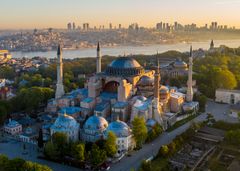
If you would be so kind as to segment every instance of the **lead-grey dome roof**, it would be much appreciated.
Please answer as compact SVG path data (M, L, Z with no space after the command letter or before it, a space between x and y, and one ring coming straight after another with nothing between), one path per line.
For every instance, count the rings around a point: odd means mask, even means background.
M183 61L181 59L177 59L174 63L174 67L179 68L187 68L187 64Z
M95 130L103 130L107 128L108 127L108 123L104 118L99 116L94 115L90 117L89 117L85 123L84 125L84 129Z
M117 120L118 121L111 122L108 127L107 129L107 133L112 132L118 137L127 137L131 135L131 130L128 125L124 122Z
M51 127L51 129L59 130L60 132L60 130L64 131L65 130L69 130L74 129L79 126L79 125L76 120L72 117L68 115L64 114L65 115L60 114L62 115L59 115L57 119L56 119L54 123Z
M137 85L140 86L152 86L154 83L154 79L148 76L142 76L138 82Z
M109 64L106 70L106 74L111 75L125 76L138 75L143 73L143 69L141 65L134 59L129 57L120 57L115 60L110 63L112 64Z
M113 61L112 62L109 66L111 67L118 68L134 68L141 67L141 66L135 59L128 57L120 57L115 60Z

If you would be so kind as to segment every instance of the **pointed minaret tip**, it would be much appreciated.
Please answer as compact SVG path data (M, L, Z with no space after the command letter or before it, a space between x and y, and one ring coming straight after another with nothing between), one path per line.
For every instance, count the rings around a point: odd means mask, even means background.
M57 51L57 55L61 55L62 51L61 46L59 43Z
M100 51L100 42L98 40L97 47L97 51Z
M190 47L190 57L192 57L192 44Z

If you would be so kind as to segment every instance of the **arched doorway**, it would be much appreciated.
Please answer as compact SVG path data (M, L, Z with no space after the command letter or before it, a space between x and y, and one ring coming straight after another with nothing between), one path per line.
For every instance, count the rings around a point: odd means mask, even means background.
M111 81L106 84L105 85L103 89L105 92L113 93L117 93L118 91L118 89L119 83L115 81Z

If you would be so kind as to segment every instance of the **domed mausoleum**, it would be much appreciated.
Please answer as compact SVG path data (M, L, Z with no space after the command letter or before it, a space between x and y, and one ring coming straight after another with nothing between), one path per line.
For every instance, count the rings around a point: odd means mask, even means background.
M115 121L110 123L107 129L105 135L106 133L106 139L107 137L109 132L113 132L117 137L117 142L116 142L118 149L118 155L122 155L121 154L128 151L129 150L134 148L134 142L131 129L129 127L126 123L118 120Z
M103 135L106 130L107 126L108 128L108 123L104 118L99 116L94 115L90 117L89 117L85 123L83 127L82 135L81 136L84 141L90 142L94 142L104 137L103 136Z
M79 130L80 126L78 122L72 117L66 114L60 114L57 119L56 119L54 123L50 128L51 137L54 133L58 132L65 133L70 141L78 141L79 139Z

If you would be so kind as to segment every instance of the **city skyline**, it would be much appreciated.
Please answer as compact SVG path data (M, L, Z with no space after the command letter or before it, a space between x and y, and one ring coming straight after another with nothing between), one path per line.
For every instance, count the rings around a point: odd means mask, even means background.
M91 27L102 25L108 26L110 22L115 26L121 23L123 27L128 27L129 24L136 22L141 26L151 27L155 27L156 23L163 21L171 23L178 21L179 23L186 24L195 23L200 26L211 23L212 21L216 21L220 24L227 24L225 25L240 27L238 16L236 15L240 6L240 0L214 0L210 1L204 0L200 1L180 0L170 0L166 2L159 0L134 0L130 1L124 0L118 1L104 0L100 1L94 0L89 1L83 0L78 1L76 0L72 0L67 3L63 0L54 0L50 1L44 0L41 1L37 0L30 1L30 0L19 1L15 0L10 0L1 3L2 8L0 18L0 29L20 29L43 28L53 27L54 28L66 28L66 22L75 22L77 26L82 26L82 23L89 22Z

